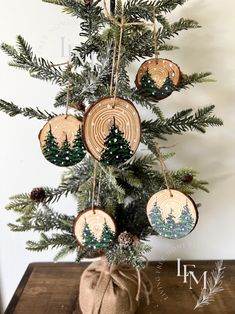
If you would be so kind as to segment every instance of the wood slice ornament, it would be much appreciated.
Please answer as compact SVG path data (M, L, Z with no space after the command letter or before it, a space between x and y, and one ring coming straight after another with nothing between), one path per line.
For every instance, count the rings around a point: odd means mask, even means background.
M180 69L177 64L173 63L171 60L165 59L158 59L154 58L146 61L141 65L137 73L135 82L137 87L142 94L149 96L157 100L163 99L169 96L172 92L176 90L180 82L181 77L181 73Z
M197 223L198 219L198 212L195 204L192 198L177 190L171 190L171 196L168 189L166 189L158 192L152 196L148 202L147 207L147 215L150 223L154 230L161 236L170 239L179 239L184 237L191 233L195 227Z
M141 131L141 124L139 114L135 107L130 101L117 97L106 97L99 100L90 107L86 113L84 119L83 138L88 151L97 160L107 165L118 165L130 159L136 151L140 143Z
M82 212L78 215L75 221L74 228L74 232L80 246L88 248L94 250L101 250L108 247L113 241L116 233L116 227L114 221L110 215L106 213L103 209L99 208L91 209L93 208L88 208Z
M42 129L39 134L39 139L42 151L45 158L50 162L58 166L62 167L66 167L74 165L81 161L84 157L86 153L86 150L82 140L82 136L81 132L82 128L82 122L75 117L70 115L59 115L49 120Z

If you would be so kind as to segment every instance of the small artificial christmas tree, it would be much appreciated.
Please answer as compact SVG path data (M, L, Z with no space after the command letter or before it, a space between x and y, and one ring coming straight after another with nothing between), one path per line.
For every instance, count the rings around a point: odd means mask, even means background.
M91 206L91 190L100 188L99 204L115 217L118 235L124 231L130 232L141 240L150 235L155 234L147 219L145 209L147 202L152 195L166 186L163 174L159 170L159 164L156 155L156 140L169 140L171 135L180 135L189 131L197 131L205 133L207 127L222 125L222 121L213 114L214 106L207 106L196 110L188 109L180 110L170 117L165 106L161 106L161 100L157 104L151 98L141 94L130 80L128 70L133 61L151 58L155 55L155 45L161 53L177 49L168 41L184 31L201 27L195 20L182 18L172 23L168 20L168 16L172 11L186 2L185 0L152 0L126 1L123 5L120 0L116 1L115 11L112 0L112 13L103 7L101 1L65 0L43 0L45 2L64 7L65 12L79 19L81 30L79 43L72 50L71 61L57 66L59 60L52 62L34 54L33 49L22 36L18 36L16 47L4 43L0 46L11 58L10 65L24 70L35 78L53 83L58 86L58 93L55 98L54 107L68 106L79 116L84 117L84 107L73 105L82 103L87 107L99 99L107 96L115 89L118 95L138 106L148 109L152 118L142 119L141 126L142 131L141 142L147 146L148 150L143 156L135 156L128 161L132 154L130 149L117 126L113 125L105 144L106 148L102 156L103 164L95 162L91 156L84 158L82 162L66 171L62 181L57 187L43 187L45 194L44 202L33 202L28 192L13 196L7 209L15 212L20 216L15 223L9 225L12 231L23 231L32 230L38 232L41 237L36 241L27 241L27 249L35 251L45 250L49 248L59 248L56 260L71 252L76 252L78 262L89 253L87 248L79 247L72 227L76 214ZM198 189L207 191L206 182L198 178L197 171L183 167L170 173L176 189L191 195ZM0 110L11 116L21 115L25 117L49 121L55 114L41 108L21 107L4 100L0 100ZM196 84L210 81L210 72L203 73L183 74L177 87L178 93ZM58 213L52 207L53 202L59 201L62 196L74 195L77 201L73 216ZM128 250L127 262L137 268L143 265L142 255L150 249L144 243L138 246L132 245ZM121 261L124 252L115 240L110 249L104 251L109 261ZM58 147L52 133L50 131L46 143L57 153ZM118 86L111 73L116 63L120 63L116 68L119 79ZM156 34L148 24L158 21L159 27L157 39ZM44 153L48 159L57 160L46 147ZM99 181L94 185L94 170L99 173ZM116 167L115 160L121 158L125 164ZM167 219L168 225L173 226L173 216ZM70 158L70 151L65 141L64 148ZM189 176L194 177L190 182L181 179ZM70 100L67 104L68 84ZM120 27L120 21L126 22ZM174 100L174 92L170 97Z

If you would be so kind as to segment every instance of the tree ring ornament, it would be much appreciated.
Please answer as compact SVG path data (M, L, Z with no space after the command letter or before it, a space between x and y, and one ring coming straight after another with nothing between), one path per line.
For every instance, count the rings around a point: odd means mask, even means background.
M103 210L104 209L98 208L93 209L91 208L87 208L78 215L75 221L74 226L74 232L78 242L80 246L88 248L92 250L101 250L107 248L113 241L115 237L116 231L116 226L112 217Z
M169 96L172 92L176 90L180 82L181 76L181 72L179 66L170 60L166 59L155 59L155 58L146 61L141 65L137 73L135 83L137 87L142 94L153 98L157 100L163 99Z
M138 111L133 104L129 101L119 97L105 97L90 106L86 113L84 118L83 137L87 149L95 159L107 165L118 165L130 159L136 151L139 145L141 136L141 123Z
M82 122L74 116L68 115L59 115L49 120L42 129L39 134L39 138L40 144L44 157L50 162L58 166L63 167L73 166L79 162L85 157L86 151L85 147L82 140Z
M198 219L198 213L196 205L192 199L192 198L177 190L171 190L172 197L169 191L170 190L166 189L158 192L151 197L147 204L146 210L149 221L153 229L161 236L170 239L179 239L184 237L191 233L195 227L197 223Z

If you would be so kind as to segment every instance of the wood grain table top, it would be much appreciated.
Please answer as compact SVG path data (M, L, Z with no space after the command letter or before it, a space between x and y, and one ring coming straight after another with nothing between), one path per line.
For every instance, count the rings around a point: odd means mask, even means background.
M135 314L189 314L194 313L205 314L235 314L235 261L224 261L223 266L225 266L224 276L222 284L224 290L218 293L214 297L214 301L202 308L194 310L194 307L200 295L203 284L203 279L197 284L192 279L192 289L190 289L189 280L186 284L183 277L177 277L177 261L170 262L151 262L146 271L153 284L153 292L150 305L146 306L144 300L141 299L139 311ZM73 314L76 307L79 290L79 285L80 277L85 268L89 264L83 263L79 264L73 263L34 263L29 265L5 313L6 314ZM211 272L215 267L215 261L181 261L182 270L183 272L183 264L194 264L196 268L192 267L188 270L194 270L195 277L199 279L204 272L207 271L207 278L210 278ZM83 313L79 311L75 314Z

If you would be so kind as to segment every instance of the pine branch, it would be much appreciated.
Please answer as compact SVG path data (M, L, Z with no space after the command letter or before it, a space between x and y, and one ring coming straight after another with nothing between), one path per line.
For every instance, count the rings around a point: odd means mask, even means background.
M50 236L46 235L45 233L41 233L41 236L39 241L27 241L26 246L27 244L26 249L30 250L31 251L35 251L39 252L51 248L57 248L65 246L71 248L72 251L73 247L75 250L77 247L77 241L74 235L75 234L63 233L59 233L53 234Z
M22 115L30 119L32 118L36 118L40 120L48 120L57 115L54 113L47 113L49 112L45 110L43 111L38 108L38 107L35 109L27 107L24 108L16 106L15 104L7 102L1 99L0 100L0 111L2 111L9 115L9 116L13 117L18 115Z
M193 109L184 110L177 113L170 118L168 118L163 121L158 119L156 120L143 121L142 124L143 140L145 144L148 144L148 138L153 139L157 137L162 139L162 135L169 134L167 135L176 134L181 134L184 132L196 130L205 133L207 127L212 126L219 126L223 125L222 120L213 115L212 115L215 106L211 106L205 107L198 110L195 114L191 114ZM147 135L147 138L144 137Z
M186 75L184 74L181 79L180 84L178 87L178 91L179 90L184 88L185 89L189 87L189 86L193 86L197 83L203 83L214 82L216 81L208 77L213 73L209 72L203 72L199 73L194 73L190 75Z
M1 49L13 59L9 64L11 66L25 70L29 72L32 77L58 84L63 84L64 82L63 76L63 72L60 67L52 67L53 63L42 58L38 58L33 54L31 46L28 44L22 36L17 36L16 44L17 48L4 43L1 45Z
M161 0L157 2L157 6L158 12L162 12L167 13L173 11L178 5L182 5L188 0Z
M158 21L161 25L162 23L162 28L160 28L159 35L158 39L160 43L163 43L173 37L180 34L179 33L180 31L192 29L199 28L201 27L196 20L180 18L177 22L170 24L166 18L160 15L157 18Z

